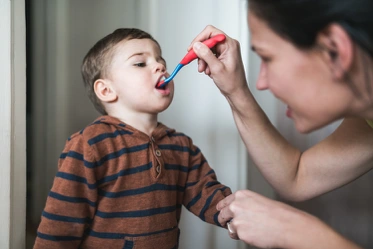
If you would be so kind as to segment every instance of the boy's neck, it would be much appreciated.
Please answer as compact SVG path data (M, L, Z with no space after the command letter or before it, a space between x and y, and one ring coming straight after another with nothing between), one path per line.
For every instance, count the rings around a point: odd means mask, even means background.
M142 132L148 135L149 136L151 136L158 123L157 114L149 114L129 113L131 114L127 113L125 115L121 115L109 114L109 115L114 117Z

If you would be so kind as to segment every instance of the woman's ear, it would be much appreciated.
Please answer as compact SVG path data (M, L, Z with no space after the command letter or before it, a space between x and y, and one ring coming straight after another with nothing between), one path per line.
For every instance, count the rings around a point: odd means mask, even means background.
M112 88L111 84L109 80L99 79L94 82L94 91L97 97L103 102L111 102L116 100L117 99L117 95L113 88Z
M317 39L317 43L323 50L324 56L331 70L332 70L333 78L338 79L343 79L346 73L351 69L353 61L354 53L354 44L350 37L343 27L338 24L333 23L335 24L331 24L318 34Z

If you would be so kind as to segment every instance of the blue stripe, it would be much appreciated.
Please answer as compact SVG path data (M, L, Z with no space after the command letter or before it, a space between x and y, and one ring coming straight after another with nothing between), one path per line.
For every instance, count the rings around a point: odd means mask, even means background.
M196 170L203 166L203 164L207 163L207 161L206 160L202 160L200 164L197 164L191 167L190 166L189 172L195 170Z
M81 240L82 238L83 237L67 236L60 236L48 235L43 233L37 232L37 236L42 239L52 241L70 241Z
M77 152L73 151L70 151L66 153L62 153L60 156L60 159L66 159L64 158L69 157L82 161L84 161L84 159L83 155Z
M184 152L188 152L193 156L194 156L201 152L200 151L199 148L196 148L196 151L191 150L189 147L176 145L170 144L162 144L158 146L161 149L166 150L179 151Z
M212 174L215 174L214 170L212 168L205 176Z
M85 129L84 127L79 133L79 134L83 134L83 133Z
M223 226L219 223L218 218L218 217L220 213L220 212L219 210L216 214L215 212L214 218L213 216L214 221L217 226L221 227Z
M115 174L108 176L105 177L97 181L97 185L101 185L101 184L115 180L120 177L123 176L139 173L144 171L149 170L152 168L152 162L148 163L148 164L140 166L133 168L122 170Z
M124 154L132 153L147 149L149 148L149 143L144 143L146 144L131 147L129 148L124 148L120 150L106 155L97 162L97 166L101 166L103 164L107 161L112 159L117 158L123 155Z
M176 137L180 136L190 138L187 136L183 133L175 133L177 132L173 133L172 133L168 130L166 131L168 136L171 137Z
M83 162L84 166L86 166L88 168L92 168L97 167L96 162L91 162L84 160L84 155L74 151L70 151L66 153L62 153L60 156L60 159L65 159L67 157L73 158L79 160Z
M96 207L96 203L89 200L90 199L79 197L70 197L59 194L55 192L50 191L49 194L49 196L58 200L67 202L76 203L86 203L93 207Z
M56 177L60 177L60 178L72 181L83 183L87 185L89 189L95 189L101 184L115 180L119 177L133 174L142 172L151 169L152 165L152 162L148 163L148 164L129 169L119 171L118 173L105 177L92 184L89 184L87 179L73 174L62 172L57 172Z
M205 221L205 213L207 209L208 209L211 204L213 198L218 191L219 191L223 192L224 190L228 188L228 187L224 186L226 187L219 188L221 189L216 189L213 193L213 194L208 197L205 204L200 213L199 216L201 220Z
M64 172L57 172L56 177L57 177L71 181L73 181L86 184L87 185L89 189L96 189L97 187L97 183L91 184L89 184L87 179L83 177L82 177L72 174Z
M88 140L88 144L91 145L92 145L101 141L108 138L114 138L120 135L131 135L134 133L126 130L116 130L115 132L111 133L104 133L97 136Z
M220 182L218 181L213 181L209 182L205 185L207 189L208 188L214 186L218 184L220 184Z
M129 190L126 190L118 192L107 192L101 189L98 190L98 194L105 197L110 198L117 198L126 196L137 195L146 193L160 190L165 191L185 191L185 187L180 186L176 185L168 185L157 183L152 185L141 188Z
M195 181L197 182L191 182L186 184L186 188L196 185L199 181Z
M133 249L134 245L134 242L129 240L125 240L125 244L123 248L124 249Z
M97 232L93 230L90 230L88 233L89 236L105 239L123 239L126 237L141 237L153 235L157 234L164 233L174 230L176 228L172 227L174 228L170 228L158 231L151 232L147 233L135 234L113 233L109 233Z
M140 210L123 212L104 212L97 210L96 215L97 216L103 218L129 218L144 217L156 215L161 214L168 213L176 211L177 207L181 208L181 205L176 205L178 206L170 206L166 207L156 208L144 210Z
M98 161L96 162L91 162L84 160L84 159L83 155L79 153L74 151L70 151L66 153L62 153L60 157L60 159L65 159L66 157L70 157L81 161L84 162L84 166L88 168L93 168L98 167L104 164L106 161L117 158L123 155L124 154L136 152L150 148L149 147L149 142L145 144L128 148L124 148L120 150L106 155Z
M82 224L86 224L91 222L91 219L87 217L85 218L80 218L65 216L53 214L49 213L45 211L43 211L42 214L42 216L48 218L48 219L56 221L69 222Z
M187 208L189 211L191 207L201 198L202 194L202 192L201 192L196 196L187 204L186 208Z
M184 172L188 172L188 167L180 165L172 164L165 164L164 167L165 165L165 169L170 170L178 170Z

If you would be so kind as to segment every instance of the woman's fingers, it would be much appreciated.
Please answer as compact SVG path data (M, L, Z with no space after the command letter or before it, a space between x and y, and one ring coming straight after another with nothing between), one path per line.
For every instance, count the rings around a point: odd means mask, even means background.
M225 33L211 25L209 25L205 27L204 30L195 37L188 47L187 51L188 50L189 52L192 48L194 43L197 42L202 42L218 34L225 34Z
M217 67L222 67L222 63L213 53L209 47L204 44L200 42L196 42L195 44L194 42L193 48L197 56L203 61L204 61L204 64L208 64L206 66L199 68L199 72L202 69L208 75L212 73L210 72L215 70L213 69ZM205 71L209 68L208 72Z
M229 220L231 221L227 222L227 227L229 235L232 239L239 240L239 239L236 229L234 227L233 220Z
M218 202L217 206L216 207L218 211L219 209L219 211L223 209L225 207L229 205L233 201L235 197L234 198L234 194L231 194L229 195L222 200Z

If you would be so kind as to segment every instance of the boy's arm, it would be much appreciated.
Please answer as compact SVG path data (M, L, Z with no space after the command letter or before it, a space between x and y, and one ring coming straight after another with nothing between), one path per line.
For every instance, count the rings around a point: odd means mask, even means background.
M218 215L219 213L216 208L218 202L231 194L230 188L222 184L218 181L214 171L209 165L199 148L195 146L192 143L191 150L193 151L190 155L189 164L189 168L183 205L190 211L206 222L220 226L222 225L218 221Z
M49 248L59 249L66 248L72 249L78 248L81 243L85 231L93 219L96 208L97 194L96 182L93 169L90 165L93 165L94 159L91 153L89 145L84 140L81 134L68 141L60 157L58 165L58 171L55 177L52 188L48 196L45 208L42 214L41 221L37 233L34 249Z

